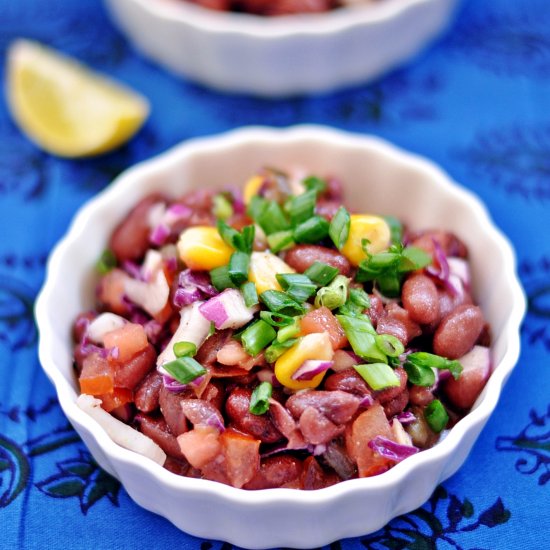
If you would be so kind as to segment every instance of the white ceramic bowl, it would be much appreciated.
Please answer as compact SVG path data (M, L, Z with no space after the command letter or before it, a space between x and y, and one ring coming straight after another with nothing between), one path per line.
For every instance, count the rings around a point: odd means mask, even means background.
M320 546L345 537L363 535L379 529L394 517L423 505L439 482L449 477L461 466L497 403L503 385L514 366L519 354L519 328L526 304L515 274L515 258L509 243L492 224L484 207L472 194L459 187L432 163L401 151L380 140L310 125L281 130L254 128L239 130L217 137L192 140L125 172L110 186L81 209L64 239L58 244L49 261L46 282L37 301L36 316L40 332L39 356L44 369L54 384L64 412L101 466L120 480L132 498L143 507L164 516L182 530L201 537L223 540L247 548L284 547L307 548ZM414 228L445 228L458 234L469 247L473 269L474 292L492 328L494 339L492 350L495 370L471 412L453 428L445 439L432 448L414 455L378 477L351 480L320 490L307 492L288 489L245 491L210 481L179 477L137 454L116 445L96 422L75 405L78 387L72 368L71 325L79 312L93 306L94 265L119 219L142 197L156 189L176 195L198 186L219 186L243 182L262 165L282 167L301 165L316 173L338 175L344 180L347 200L357 209L382 214L394 214Z
M142 52L172 71L206 85L226 91L241 92L273 97L294 94L320 92L366 82L393 68L417 53L446 26L459 0L382 0L376 4L318 14L264 17L238 13L218 12L178 0L105 0L114 20Z

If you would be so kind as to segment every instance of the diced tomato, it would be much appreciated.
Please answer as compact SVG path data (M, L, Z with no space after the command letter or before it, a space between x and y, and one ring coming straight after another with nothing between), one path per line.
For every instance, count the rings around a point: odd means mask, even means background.
M227 470L227 476L232 486L239 488L251 480L258 470L260 465L259 449L260 441L231 429L227 429L223 433L220 438L225 458L225 462Z
M115 387L111 393L106 393L97 396L102 402L102 408L108 412L110 412L117 408L122 406L128 403L133 401L133 392L125 388L119 388Z
M383 408L378 402L376 402L364 412L358 416L351 427L347 429L346 436L346 447L350 457L356 461L358 468L359 477L368 477L379 474L387 470L393 463L387 459L381 456L369 447L369 442L379 435L387 438L393 440L393 434Z
M107 349L118 348L118 355L115 356L117 362L122 363L128 360L137 353L145 348L148 344L147 336L142 325L133 323L127 323L120 328L110 331L104 335L104 344Z
M129 359L122 363L114 363L115 371L114 376L116 386L134 390L137 386L154 367L157 355L155 349L151 344L147 344L146 347L139 351Z
M216 457L221 452L221 446L218 430L212 427L199 425L192 430L179 435L177 438L181 451L190 464L196 468L201 468Z
M82 369L79 379L81 391L82 393L96 396L104 394L112 393L114 388L114 376L112 367L107 359L102 357L97 353L92 353L85 358L83 362Z
M317 333L328 332L332 346L334 350L343 348L347 346L348 342L344 331L337 319L328 308L323 306L307 313L301 320L301 331L303 336L312 333Z

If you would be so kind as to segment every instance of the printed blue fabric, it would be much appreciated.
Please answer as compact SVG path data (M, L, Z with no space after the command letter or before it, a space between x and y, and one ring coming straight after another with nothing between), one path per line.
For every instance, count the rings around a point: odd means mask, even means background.
M89 160L63 160L40 151L21 134L10 119L3 96L0 105L0 548L48 549L183 548L206 550L230 545L185 535L161 517L139 508L115 479L99 468L62 413L52 386L41 370L37 356L37 333L33 318L33 302L43 282L48 253L65 232L75 212L126 167L158 153L183 140L252 124L283 126L306 122L324 124L364 134L375 134L433 160L484 200L495 222L511 240L517 251L519 273L530 304L522 331L522 354L495 411L462 469L438 488L422 508L395 519L375 534L333 543L332 548L357 549L437 548L442 549L537 549L548 546L550 490L550 21L549 0L465 0L450 31L419 58L373 83L333 94L283 100L267 100L218 93L175 78L142 57L111 24L101 0L0 0L0 41L2 86L5 78L4 54L13 38L34 38L68 53L142 91L152 102L152 115L140 133L117 152Z

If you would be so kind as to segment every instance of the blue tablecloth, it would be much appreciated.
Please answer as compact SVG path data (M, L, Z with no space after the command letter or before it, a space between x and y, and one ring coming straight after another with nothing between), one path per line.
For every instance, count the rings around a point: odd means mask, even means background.
M517 250L520 275L530 301L523 329L521 358L492 417L463 468L440 487L421 509L396 519L375 534L332 544L333 548L435 548L540 549L550 542L550 380L550 7L547 0L519 0L466 1L449 33L429 50L406 67L370 84L331 95L275 101L220 94L172 77L141 57L110 23L100 0L0 0L0 49L3 55L12 38L34 38L67 52L141 90L152 102L152 116L136 138L114 153L91 160L63 160L41 152L24 137L9 119L4 100L0 98L0 548L87 548L96 550L118 548L227 548L228 544L194 538L182 533L165 520L136 506L116 480L100 470L61 412L53 389L39 366L32 304L42 283L48 252L65 231L76 209L129 165L163 151L179 141L250 124L285 126L302 122L321 123L357 132L376 134L440 163L457 180L476 192L486 203L497 225L510 237Z

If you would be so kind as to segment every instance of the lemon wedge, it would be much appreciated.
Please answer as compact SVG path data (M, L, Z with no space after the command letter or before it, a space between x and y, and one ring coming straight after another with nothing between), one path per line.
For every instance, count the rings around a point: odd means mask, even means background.
M140 128L149 114L149 104L145 98L133 91L89 69L75 60L37 43L21 39L12 43L7 54L7 98L12 116L24 133L41 148L53 154L65 157L79 157L95 155L109 151L130 139Z

